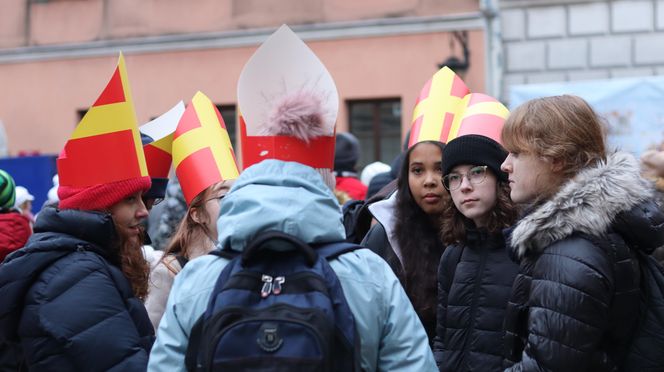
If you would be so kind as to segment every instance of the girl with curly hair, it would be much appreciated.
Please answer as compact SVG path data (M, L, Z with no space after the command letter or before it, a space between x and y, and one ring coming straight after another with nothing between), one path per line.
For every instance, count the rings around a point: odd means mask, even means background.
M443 183L453 202L446 205L441 220L442 241L447 245L438 269L438 302L436 336L434 342L434 355L441 371L496 371L502 368L502 326L507 303L518 267L508 256L502 231L515 221L516 209L509 197L507 174L500 170L500 165L508 154L499 143L484 135L464 135L450 141L443 151Z

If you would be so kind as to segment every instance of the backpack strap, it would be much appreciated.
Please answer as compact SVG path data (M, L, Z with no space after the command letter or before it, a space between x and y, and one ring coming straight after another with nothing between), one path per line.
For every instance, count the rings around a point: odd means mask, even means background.
M175 255L175 257L180 266L181 269L183 269L188 262L189 260L185 257L182 255Z
M201 347L202 333L203 333L204 317L205 314L202 314L197 320L194 324L190 332L189 339L189 343L185 355L185 366L187 371L192 372L199 370L198 363L198 354Z
M260 254L260 251L269 246L274 246L283 244L285 246L294 248L300 252L305 258L309 266L313 266L318 259L317 252L308 244L296 237L295 236L278 231L268 231L259 234L251 240L251 241L242 253L242 263L244 264L250 261L255 257Z

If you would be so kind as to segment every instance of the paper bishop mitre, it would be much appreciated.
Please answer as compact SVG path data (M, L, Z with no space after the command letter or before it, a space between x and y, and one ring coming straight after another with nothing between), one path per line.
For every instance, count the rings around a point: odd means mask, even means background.
M424 85L419 96L414 110L409 141L409 148L420 141L431 140L446 143L459 136L470 134L484 135L502 144L500 134L505 120L509 114L507 108L494 98L480 93L471 93L463 81L448 67L443 67Z
M334 157L335 126L339 103L338 93L333 80L327 69L309 47L286 25L282 25L256 51L243 68L238 83L238 95L243 164L245 168L266 159L274 159L297 162L319 169L333 169Z
M152 186L145 197L149 198L164 198L170 170L172 163L172 150L173 134L182 115L185 109L185 104L181 101L162 115L139 127L140 132L149 175L152 180Z
M178 124L173 137L173 163L188 206L196 196L208 187L216 183L237 178L239 173L232 145L224 121L213 102L203 92L197 92L185 110Z
M109 82L101 94L76 127L57 160L58 173L60 182L58 191L61 209L73 208L91 210L104 209L131 193L149 188L150 182L146 163L139 133L136 116L125 66L124 57L120 54L117 66Z

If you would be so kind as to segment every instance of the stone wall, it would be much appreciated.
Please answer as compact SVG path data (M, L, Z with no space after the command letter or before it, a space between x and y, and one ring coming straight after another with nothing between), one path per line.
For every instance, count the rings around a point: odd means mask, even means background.
M618 1L564 0L503 0L500 2L504 61L502 99L508 101L510 85L657 75L664 74L664 0L622 0Z

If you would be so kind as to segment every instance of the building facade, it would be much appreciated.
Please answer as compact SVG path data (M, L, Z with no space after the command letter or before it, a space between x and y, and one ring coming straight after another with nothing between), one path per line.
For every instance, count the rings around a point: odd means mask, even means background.
M198 0L194 2L170 0L3 0L0 15L0 118L7 132L9 155L33 151L49 154L58 153L83 113L92 104L110 76L120 51L124 52L139 123L145 122L167 110L180 100L188 101L199 89L218 104L231 134L236 134L235 117L237 108L236 85L242 67L260 43L281 24L286 23L313 49L334 77L340 96L340 109L337 130L354 132L362 142L362 164L377 160L389 162L399 149L411 122L412 110L420 90L442 62L453 56L463 60L463 47L454 33L461 32L467 39L468 67L463 77L471 90L499 94L500 76L494 62L500 53L492 53L492 33L487 31L496 27L496 13L489 10L492 1L464 0L447 1L429 0Z

